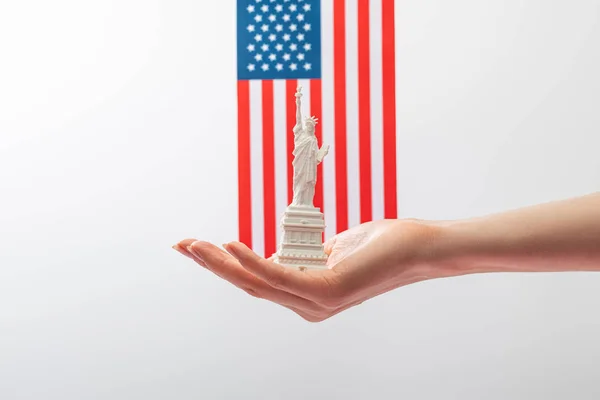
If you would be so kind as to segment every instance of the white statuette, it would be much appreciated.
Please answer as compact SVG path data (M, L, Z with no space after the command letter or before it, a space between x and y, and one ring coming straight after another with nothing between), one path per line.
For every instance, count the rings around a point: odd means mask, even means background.
M315 189L317 178L317 168L329 151L329 146L324 146L319 149L315 133L315 127L318 120L314 117L307 117L303 124L301 112L301 87L299 86L295 95L296 99L296 124L293 129L294 134L293 187L293 201L286 209L281 221L283 233L277 252L274 256L274 261L284 266L313 268L314 269L326 269L327 256L324 251L322 239L325 226L323 214L313 203Z

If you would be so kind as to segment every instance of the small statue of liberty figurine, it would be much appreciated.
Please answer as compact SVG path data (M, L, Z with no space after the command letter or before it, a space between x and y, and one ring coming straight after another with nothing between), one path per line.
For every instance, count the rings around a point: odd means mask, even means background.
M325 227L324 215L313 203L317 178L317 167L328 153L329 145L319 148L315 132L317 121L316 117L307 117L303 122L301 112L301 86L298 86L296 94L296 123L293 129L294 134L293 167L293 196L292 203L287 207L281 220L281 226L283 230L277 252L270 258L275 262L288 267L303 269L326 269L328 256L324 251L322 240Z
M293 129L294 135L294 159L292 163L294 172L293 177L293 197L292 206L314 207L313 202L317 177L317 167L328 153L329 146L323 146L319 149L315 133L315 127L318 120L314 117L307 117L303 124L301 112L301 86L298 86L296 94L296 124Z

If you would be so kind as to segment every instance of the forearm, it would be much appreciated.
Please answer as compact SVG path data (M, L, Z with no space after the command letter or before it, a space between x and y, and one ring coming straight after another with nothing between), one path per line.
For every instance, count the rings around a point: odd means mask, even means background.
M592 195L539 205L474 219L447 223L440 227L438 238L435 242L435 255L442 275L449 276L485 272L537 272L560 271L600 271L600 193Z

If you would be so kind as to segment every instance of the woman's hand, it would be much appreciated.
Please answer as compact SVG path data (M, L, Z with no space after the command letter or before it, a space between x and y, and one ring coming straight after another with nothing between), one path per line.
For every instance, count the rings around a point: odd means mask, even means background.
M414 282L435 278L487 272L525 272L600 271L600 192L591 195L533 206L468 220L429 222L414 220L386 220L366 223L339 234L325 244L329 270L298 270L282 266L260 257L241 243L231 243L225 246L226 252L208 243L187 239L173 247L220 276L254 296L278 303L294 311L307 320L318 322L385 292Z
M292 310L308 321L319 322L378 295L404 285L438 276L431 263L433 254L431 250L437 231L433 225L413 220L384 220L363 224L342 233L325 243L325 250L329 257L327 270L298 270L280 265L259 256L243 244L235 242L223 246L226 251L206 242L187 239L173 247L199 264L253 296L277 303Z

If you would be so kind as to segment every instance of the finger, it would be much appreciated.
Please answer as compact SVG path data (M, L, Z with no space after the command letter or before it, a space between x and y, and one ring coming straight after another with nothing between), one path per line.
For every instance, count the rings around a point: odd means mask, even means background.
M177 251L188 257L192 257L194 256L188 252L187 247L191 245L192 243L196 241L196 239L189 238L191 239L186 239L179 242L173 246L172 247Z
M328 255L330 255L335 245L337 238L337 236L334 236L326 241L324 244L324 252Z
M317 271L300 271L292 268L284 267L274 262L265 259L259 256L245 245L238 242L226 244L225 249L237 259L243 268L261 279L274 288L286 291L297 295L304 298L321 298L327 289L327 281L323 276L331 272L329 270Z
M262 298L279 304L285 306L297 308L306 312L317 313L322 310L322 307L307 299L285 291L276 289L244 269L236 259L229 254L215 246L209 243L196 241L189 247L193 253L202 259L209 270L251 295L258 298Z
M192 243L196 241L196 239L186 239L182 241L171 247L183 255L191 259L199 264L203 267L206 267L206 264L200 259L193 254L187 249Z

